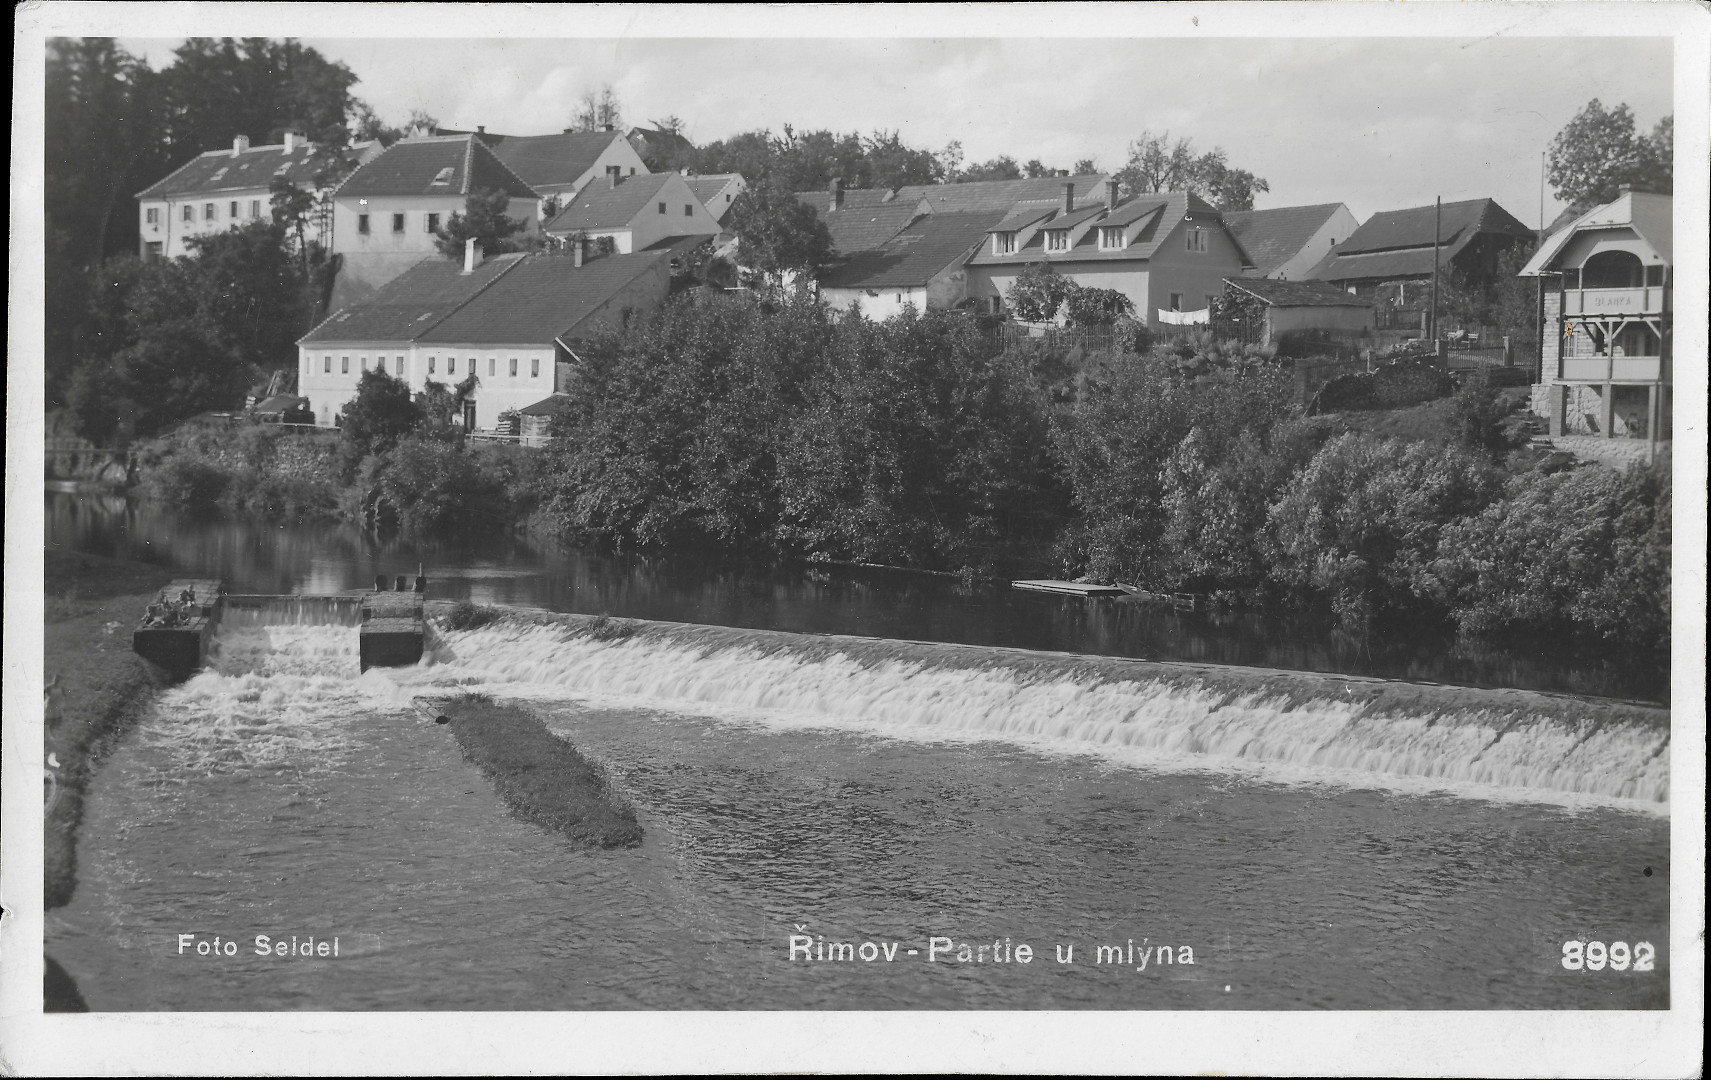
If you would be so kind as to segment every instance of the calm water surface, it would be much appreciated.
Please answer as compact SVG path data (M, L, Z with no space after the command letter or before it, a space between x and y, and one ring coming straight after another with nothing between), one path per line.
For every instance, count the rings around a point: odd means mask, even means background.
M275 524L197 519L64 484L50 485L46 494L46 541L73 550L156 562L184 572L223 579L230 591L328 593L372 587L377 573L393 577L426 566L430 597L645 619L744 627L1345 673L1473 686L1498 686L1656 700L1668 696L1664 680L1565 655L1507 653L1468 647L1442 637L1403 641L1376 636L1356 640L1325 626L1240 615L1184 613L1127 600L1063 598L909 572L853 567L776 566L699 557L598 553L497 534L451 539L378 541L355 527L325 522Z

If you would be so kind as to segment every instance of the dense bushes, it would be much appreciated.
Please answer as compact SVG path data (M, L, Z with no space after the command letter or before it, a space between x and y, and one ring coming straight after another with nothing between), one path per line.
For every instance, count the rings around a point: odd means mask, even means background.
M1452 392L1454 386L1447 372L1430 357L1410 357L1385 363L1373 371L1339 375L1326 382L1310 404L1309 413L1354 410L1398 408L1436 399Z
M165 505L200 512L219 509L253 515L268 520L324 516L336 512L339 494L338 441L323 435L299 435L275 426L221 424L185 425L171 435L141 445L138 449L139 472L144 496Z
M981 562L1000 544L1049 536L1065 505L1047 453L1047 398L1017 361L992 357L971 321L945 312L905 313L881 323L834 315L815 303L756 304L716 298L685 298L587 348L567 408L555 419L555 442L545 455L550 514L565 531L646 545L693 543L766 550L815 558L894 562L949 568Z
M1437 558L1418 578L1420 590L1446 607L1462 630L1485 637L1520 630L1567 634L1648 656L1667 667L1671 601L1671 470L1667 457L1658 464L1621 473L1607 469L1583 469L1542 477L1531 473L1511 479L1504 498L1443 529Z

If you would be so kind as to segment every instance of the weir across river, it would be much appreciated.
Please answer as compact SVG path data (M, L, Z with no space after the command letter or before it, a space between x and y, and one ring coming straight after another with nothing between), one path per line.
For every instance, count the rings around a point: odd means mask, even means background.
M265 612L289 615L293 621L311 620L359 624L359 668L409 666L422 658L425 628L423 606L426 578L417 575L414 590L405 590L406 578L399 576L397 590L331 595L226 593L221 582L214 580L175 580L163 590L160 601L152 605L133 634L133 650L166 670L175 681L182 681L206 664L210 640L223 619L239 611L251 616Z

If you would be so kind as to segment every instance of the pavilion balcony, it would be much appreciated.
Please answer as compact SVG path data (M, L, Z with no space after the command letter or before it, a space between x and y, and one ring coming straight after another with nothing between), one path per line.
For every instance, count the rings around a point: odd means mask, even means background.
M1582 383L1672 383L1672 366L1665 358L1658 356L1592 356L1588 357L1565 357L1560 360L1559 381Z
M1591 315L1662 314L1669 310L1669 287L1662 285L1616 288L1564 289L1562 311L1564 315Z

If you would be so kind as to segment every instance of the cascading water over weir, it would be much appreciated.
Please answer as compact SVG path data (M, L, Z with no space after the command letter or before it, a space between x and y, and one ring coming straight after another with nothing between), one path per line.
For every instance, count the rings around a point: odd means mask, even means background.
M1519 691L1475 689L1308 673L1137 661L1000 649L654 623L628 624L629 637L608 641L577 617L559 615L443 634L430 651L431 664L402 676L410 684L458 685L521 698L572 697L667 708L777 727L829 726L912 740L1003 740L1058 753L1094 754L1117 763L1170 770L1255 772L1271 778L1459 792L1477 797L1626 803L1662 813L1668 802L1668 710L1638 704Z

